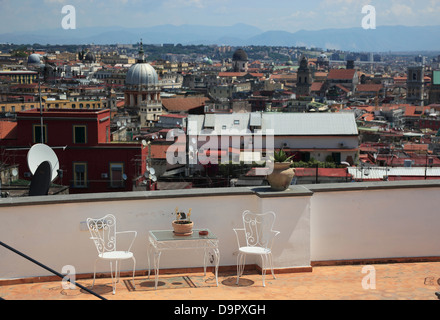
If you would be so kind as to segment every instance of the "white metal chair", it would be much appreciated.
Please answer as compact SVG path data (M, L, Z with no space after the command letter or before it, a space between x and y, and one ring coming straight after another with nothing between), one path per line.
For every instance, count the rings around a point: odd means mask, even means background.
M116 219L113 215L109 214L100 219L87 218L87 225L91 235L91 239L93 240L98 252L98 257L95 261L94 270L94 277L92 289L95 283L96 271L96 264L98 260L102 259L110 262L111 274L114 295L116 292L116 283L119 282L121 263L122 260L133 259L133 286L135 286L134 281L136 261L132 252L130 251L135 239L137 235L137 231L130 231L116 232ZM133 238L127 251L117 251L117 235L125 233L133 233ZM115 272L113 277L113 262L115 262Z
M265 276L267 267L270 266L273 278L276 279L273 268L272 251L273 239L281 232L272 230L276 217L275 212L269 212L262 214L256 214L249 211L244 211L242 215L244 228L238 229L237 228L233 229L236 235L239 248L239 251L237 259L237 283L238 285L240 276L242 276L245 266L246 255L260 255L262 260L262 270L263 286L265 286ZM246 240L246 246L240 246L239 232L244 232L244 236Z

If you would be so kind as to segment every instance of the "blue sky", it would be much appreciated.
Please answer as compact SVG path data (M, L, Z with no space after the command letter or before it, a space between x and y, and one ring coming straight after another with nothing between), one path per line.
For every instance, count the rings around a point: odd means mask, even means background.
M440 14L440 0L293 0L149 0L0 0L0 33L19 31L61 28L61 21L63 17L61 10L64 5L73 5L76 9L77 21L77 28L96 26L112 26L117 25L129 27L138 27L171 24L177 25L186 24L214 25L219 26L243 23L255 26L265 31L272 30L283 30L293 32L303 29L310 30L316 30L328 28L339 28L360 27L363 15L361 11L363 6L372 5L376 8L377 18L377 26L386 25L403 25L416 26L437 25Z

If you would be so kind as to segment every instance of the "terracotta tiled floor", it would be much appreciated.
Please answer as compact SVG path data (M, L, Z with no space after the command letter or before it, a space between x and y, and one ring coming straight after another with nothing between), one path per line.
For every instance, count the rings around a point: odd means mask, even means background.
M364 277L373 273L362 273L363 266L314 267L312 273L278 274L275 281L269 273L266 278L266 287L262 286L261 276L254 271L247 272L241 280L239 286L235 285L235 276L233 272L219 274L219 287L215 287L215 279L213 273L208 273L206 277L201 273L166 275L160 275L158 290L154 290L154 278L142 277L135 278L136 289L132 286L131 278L124 277L117 285L116 295L112 295L111 284L111 279L97 279L94 291L109 300L252 300L437 300L435 292L440 291L440 287L437 281L440 277L440 263L404 263L400 264L383 264L373 265L376 275L376 289L363 289L362 282ZM80 289L70 290L64 290L60 281L54 282L14 285L10 286L0 286L0 297L6 300L97 300L96 297ZM93 280L77 280L82 285L90 289Z

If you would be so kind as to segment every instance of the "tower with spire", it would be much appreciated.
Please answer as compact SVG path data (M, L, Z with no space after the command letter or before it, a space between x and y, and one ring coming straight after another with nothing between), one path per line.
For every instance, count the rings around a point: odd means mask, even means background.
M139 54L138 61L136 62L141 63L145 63L145 53L144 51L142 39L141 39L139 47Z

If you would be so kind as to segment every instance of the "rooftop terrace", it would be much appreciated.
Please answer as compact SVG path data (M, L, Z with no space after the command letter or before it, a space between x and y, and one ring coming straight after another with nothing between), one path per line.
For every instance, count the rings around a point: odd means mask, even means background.
M440 190L440 181L413 181L409 182L384 182L294 186L284 192L273 192L268 188L234 188L77 195L64 195L26 198L9 198L0 200L0 232L3 242L60 273L65 265L75 266L76 281L87 288L91 287L96 250L83 223L87 217L101 217L111 212L118 220L118 230L135 230L139 233L132 249L136 258L135 290L129 277L130 263L123 264L121 280L117 288L116 295L112 295L109 268L105 263L98 264L99 278L94 290L108 300L322 300L419 299L436 301L440 275L440 236L438 229L440 218L435 200ZM209 228L219 237L220 261L219 287L215 287L215 279L211 268L205 277L198 253L189 251L162 254L158 290L154 290L154 278L148 279L147 238L149 230L170 229L175 207L185 210L192 208L192 219L198 228ZM31 299L70 300L95 300L98 298L80 289L64 290L58 277L0 246L0 297L7 300ZM239 285L235 285L237 246L232 228L241 227L241 213L247 209L257 212L274 211L277 215L274 229L281 231L274 244L274 263L277 275L276 281L268 274L266 278L266 287L262 287L259 259L248 258L246 272Z

